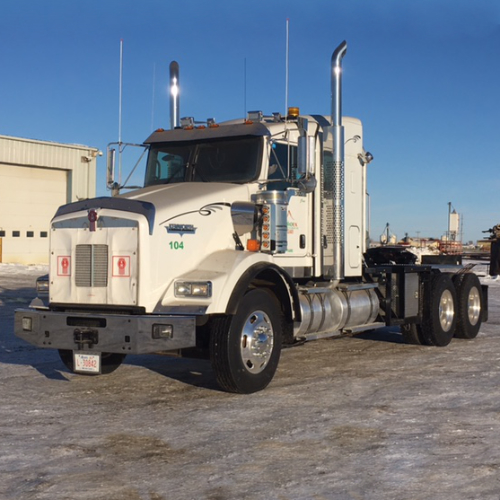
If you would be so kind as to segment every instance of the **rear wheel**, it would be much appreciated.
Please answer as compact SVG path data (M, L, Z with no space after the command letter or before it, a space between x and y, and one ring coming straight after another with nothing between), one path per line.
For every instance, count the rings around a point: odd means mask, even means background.
M218 383L223 389L232 392L249 394L263 389L271 382L277 367L281 351L282 329L282 314L280 306L275 296L266 289L255 289L247 292L243 297L234 316L228 316L212 319L210 338L210 358Z
M423 308L422 329L422 339L424 344L435 346L445 346L449 344L454 336L456 325L456 308L457 301L455 288L451 279L448 274L436 274L432 279L429 284L425 287Z
M124 360L126 356L125 354L113 353L101 353L101 374L107 374L111 373L117 369L121 365ZM67 350L59 349L59 355L62 361L67 368L72 372L74 372L74 359L72 350Z
M473 273L457 274L453 279L457 294L457 323L455 337L466 339L472 339L476 337L479 331L482 322L483 304L483 299L481 285L477 276Z

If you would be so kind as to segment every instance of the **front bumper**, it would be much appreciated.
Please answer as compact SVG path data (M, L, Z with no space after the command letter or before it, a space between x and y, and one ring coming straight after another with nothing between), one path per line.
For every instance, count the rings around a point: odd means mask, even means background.
M49 348L73 350L89 349L98 352L141 354L195 347L196 343L196 318L189 316L155 315L132 315L55 312L48 310L30 309L16 309L15 316L15 335L31 344L43 348Z

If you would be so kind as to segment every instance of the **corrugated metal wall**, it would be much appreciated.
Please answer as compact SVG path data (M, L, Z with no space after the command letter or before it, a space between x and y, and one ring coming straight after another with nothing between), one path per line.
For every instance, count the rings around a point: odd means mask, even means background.
M95 196L96 184L96 158L98 154L98 149L85 146L63 144L4 136L0 135L0 163L23 166L30 166L71 171L69 189L70 197L69 201L85 198L91 198Z
M50 219L61 204L96 196L96 159L99 153L98 149L85 146L63 144L4 136L0 136L0 194L0 237L2 244L2 262L35 264L48 263Z

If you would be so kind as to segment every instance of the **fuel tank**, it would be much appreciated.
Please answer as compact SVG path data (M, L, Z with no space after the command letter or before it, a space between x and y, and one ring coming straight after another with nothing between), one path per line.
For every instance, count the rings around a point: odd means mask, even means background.
M314 288L301 290L299 295L302 320L294 331L294 337L301 337L313 334L333 333L352 328L361 327L375 322L379 311L379 301L372 284L341 284L334 288Z

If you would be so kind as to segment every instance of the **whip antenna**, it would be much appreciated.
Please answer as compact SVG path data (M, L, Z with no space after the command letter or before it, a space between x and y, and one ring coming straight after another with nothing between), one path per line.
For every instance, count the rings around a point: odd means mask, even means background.
M289 80L289 20L287 17L286 24L286 52L285 71L286 75L285 80L285 116L288 116L288 102Z
M155 129L154 128L154 124L155 104L155 97L156 77L156 63L154 63L153 68L153 75L152 96L152 100L151 121L151 130Z
M243 120L245 120L247 111L247 61L245 56L244 61L244 107Z
M119 113L118 136L118 141L119 163L119 176L118 183L121 184L122 157L122 111L122 91L123 69L123 38L120 41L120 58L119 81Z

